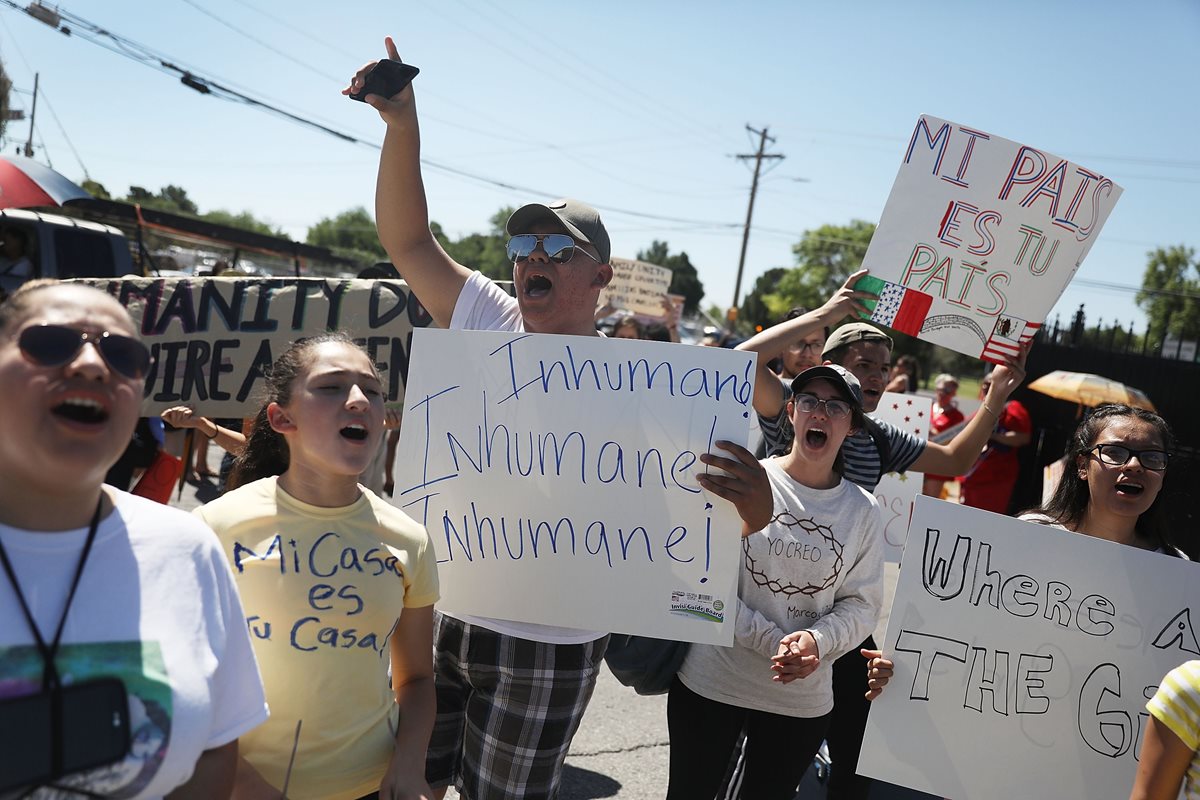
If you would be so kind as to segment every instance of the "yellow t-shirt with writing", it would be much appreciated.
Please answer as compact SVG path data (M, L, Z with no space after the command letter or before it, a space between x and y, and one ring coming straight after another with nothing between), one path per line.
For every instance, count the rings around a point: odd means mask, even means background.
M270 720L239 739L239 752L275 787L282 788L299 722L300 732L288 789L289 798L354 799L377 790L394 747L397 713L388 678L389 636L403 609L430 606L439 598L436 558L425 529L399 510L365 490L356 503L342 508L321 508L298 501L278 487L276 478L266 478L234 490L195 511L218 535L234 572L270 706Z

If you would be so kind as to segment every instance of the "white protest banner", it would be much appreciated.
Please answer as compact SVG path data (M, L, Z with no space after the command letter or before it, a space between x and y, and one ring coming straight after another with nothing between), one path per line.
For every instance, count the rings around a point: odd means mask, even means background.
M1145 703L1170 669L1200 655L1193 619L1200 610L1200 564L1165 555L920 496L916 505L883 649L895 662L895 676L872 706L858 768L859 773L955 800L992 800L1044 797L1126 800L1130 795L1146 722Z
M884 525L885 561L898 564L903 551L914 500L922 492L924 475L918 472L908 471L903 474L892 472L883 475L874 493L879 503ZM923 439L928 438L928 428L932 413L932 398L909 393L885 392L882 396L873 417Z
M387 387L389 403L398 403L403 396L412 329L433 324L427 312L402 281L310 278L132 278L80 280L108 292L126 306L154 358L142 407L143 416L153 416L172 406L187 405L203 416L246 417L256 412L264 372L292 341L332 330L343 330L367 349Z
M953 350L999 364L1033 337L1087 254L1123 189L1102 175L1035 148L929 116L921 116L916 124L894 185L862 264L872 272L855 287L880 294L879 304L870 303L873 321Z
M705 452L722 453L714 441L747 442L755 360L751 353L643 341L498 332L422 330L415 332L393 501L426 526L437 552L442 591L440 609L512 620L728 645L732 643L742 524L732 504L701 490L695 476L707 469L697 458Z
M637 314L655 318L664 317L663 297L667 294L672 278L672 270L651 263L621 258L611 258L610 263L614 271L613 279L601 293L599 301L602 306L606 304Z

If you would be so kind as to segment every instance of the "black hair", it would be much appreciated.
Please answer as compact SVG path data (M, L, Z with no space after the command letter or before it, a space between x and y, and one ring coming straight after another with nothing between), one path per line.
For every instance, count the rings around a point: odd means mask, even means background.
M670 342L674 341L669 330L666 325L660 322L653 322L645 326L643 333L643 338L651 341Z
M623 327L632 326L637 334L638 339L645 339L645 329L641 321L632 315L627 314L618 318L613 326L612 331L614 336Z
M787 313L777 324L780 324L803 315L809 313L810 309L801 306L791 308ZM831 331L829 326L825 326L822 330L825 338L828 339Z
M1032 512L1044 515L1054 522L1072 529L1084 519L1091 500L1087 481L1078 478L1078 461L1089 454L1099 436L1108 426L1111 420L1119 418L1133 418L1147 423L1157 430L1166 451L1170 452L1174 445L1174 436L1167 422L1156 413L1122 404L1104 404L1093 409L1078 426L1065 448L1066 467L1049 501ZM1151 506L1139 516L1135 529L1140 538L1160 544L1167 552L1173 552L1168 541L1163 496L1166 485L1164 472L1163 488Z
M346 344L365 353L345 332L337 331L295 341L276 359L265 376L266 387L264 400L254 419L243 453L236 459L229 480L228 489L234 489L262 478L284 474L290 464L290 454L285 438L270 425L267 409L272 402L285 407L290 403L295 382L311 362L311 353L318 346L328 343Z
M916 357L910 354L900 355L895 364L899 366L909 375L910 379L909 392L916 392L920 386L921 380L921 371L919 362Z

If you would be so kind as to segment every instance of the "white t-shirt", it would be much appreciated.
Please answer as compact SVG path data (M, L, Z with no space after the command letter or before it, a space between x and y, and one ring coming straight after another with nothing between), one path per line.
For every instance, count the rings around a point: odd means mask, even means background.
M266 720L268 712L239 597L227 562L212 531L185 512L109 488L117 509L102 520L66 620L56 664L65 684L110 675L124 681L129 701L132 750L123 761L57 781L64 785L77 784L102 795L123 798L161 798L188 780L201 753L229 743ZM36 624L47 643L53 638L86 537L87 528L61 532L26 531L0 525L0 537ZM42 660L7 575L0 574L0 698L21 696L41 690ZM44 788L31 796L39 800L79 796Z
M450 329L520 332L525 330L516 300L508 295L494 282L475 270L467 280L457 299L450 325ZM606 635L602 632L464 615L450 615L470 624L477 625L514 637L554 644L578 644L592 641Z
M828 713L833 707L832 670L834 661L864 640L876 625L882 601L883 527L876 498L844 478L832 489L813 489L797 482L784 471L775 457L762 460L773 491L773 518L766 528L743 539L734 647L693 644L678 674L681 681L698 695L729 705L787 716L811 718ZM770 659L785 634L808 629L818 645L820 666L805 679L782 684L771 681Z

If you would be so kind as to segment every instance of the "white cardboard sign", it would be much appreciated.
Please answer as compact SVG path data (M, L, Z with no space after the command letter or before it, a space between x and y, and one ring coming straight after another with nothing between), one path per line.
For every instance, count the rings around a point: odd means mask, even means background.
M953 350L999 364L1032 339L1084 259L1122 191L1111 179L1047 152L971 128L924 115L918 119L895 182L862 264L872 272L856 287L881 294L869 319Z
M880 505L885 543L885 561L898 564L902 554L915 498L922 493L924 474L910 470L902 474L893 472L883 475L874 493ZM909 393L884 392L873 417L923 439L928 438L932 409L932 398Z
M1061 797L1122 800L1129 798L1147 717L1144 705L1168 671L1200 654L1194 622L1200 619L1200 565L1177 558L920 496L917 501L883 649L895 662L895 675L871 709L858 772L954 800L997 800L1020 797Z
M599 302L640 315L656 318L664 317L663 297L667 294L672 278L672 273L670 269L647 262L613 257L609 262L614 271L613 279L601 294Z
M720 439L747 444L755 361L752 353L651 342L539 334L424 330L415 331L393 501L426 526L437 552L442 591L439 606L447 611L520 621L727 645L732 644L742 523L731 503L702 491L695 476L707 468L697 459L703 452L725 453L713 444Z

